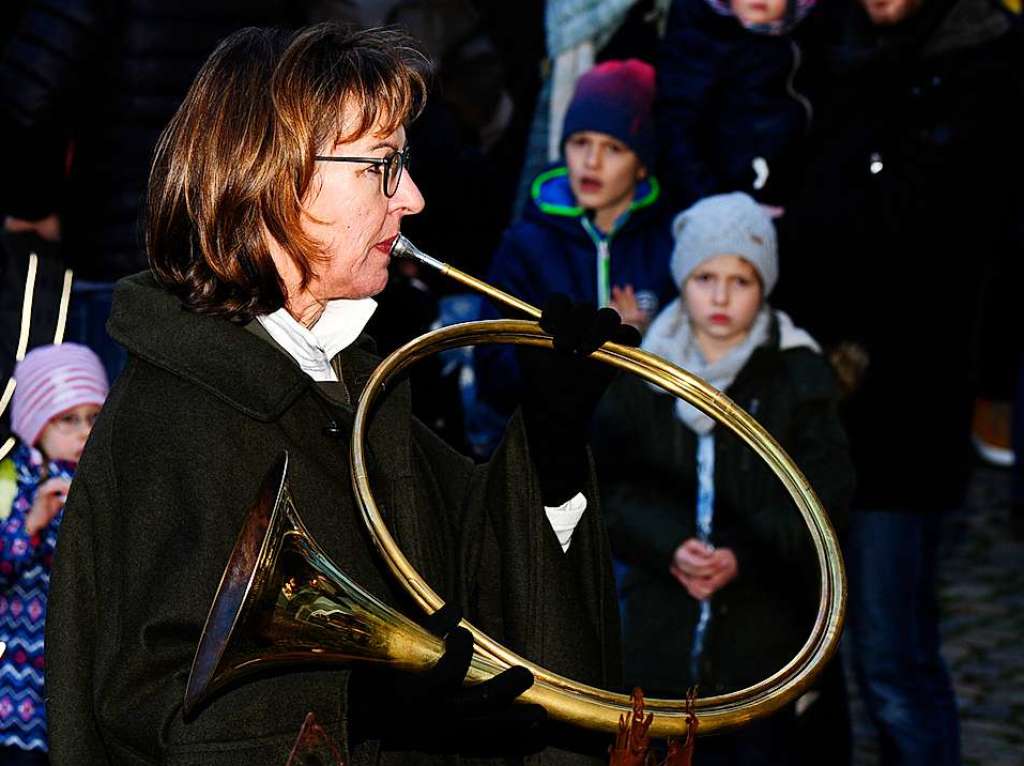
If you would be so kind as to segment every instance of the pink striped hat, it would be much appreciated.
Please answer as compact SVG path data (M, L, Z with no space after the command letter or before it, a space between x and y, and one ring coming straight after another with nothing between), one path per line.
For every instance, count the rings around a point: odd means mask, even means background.
M73 343L37 347L31 351L15 367L14 376L16 384L12 402L11 422L14 433L28 445L33 447L50 419L74 407L88 404L103 405L108 392L108 381L104 368L95 353L85 346Z

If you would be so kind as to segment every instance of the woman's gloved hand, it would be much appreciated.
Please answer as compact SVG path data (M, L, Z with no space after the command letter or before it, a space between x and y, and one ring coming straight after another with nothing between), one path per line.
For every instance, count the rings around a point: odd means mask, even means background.
M468 630L459 626L461 615L458 609L447 604L425 620L424 625L429 631L445 637L445 651L434 667L422 674L390 670L354 672L349 687L349 729L351 742L378 739L393 745L408 744L420 749L479 749L486 746L486 738L512 736L531 741L547 717L545 708L534 704L515 704L515 700L534 683L533 674L523 666L514 666L484 682L468 686L463 685L473 654L473 639Z
M595 309L592 304L572 302L565 294L555 293L546 301L540 321L541 328L553 337L554 351L526 346L517 346L524 387L522 409L530 452L540 480L544 506L557 506L566 502L583 488L587 473L586 447L590 421L602 395L616 374L614 367L588 359L589 355L607 341L633 346L639 346L641 336L636 328L622 323L618 313L612 308Z

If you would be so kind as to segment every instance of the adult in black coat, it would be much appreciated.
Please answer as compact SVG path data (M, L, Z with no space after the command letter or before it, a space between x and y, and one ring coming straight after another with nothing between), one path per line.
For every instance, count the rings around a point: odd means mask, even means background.
M93 347L100 355L112 379L123 365L123 352L108 339L105 330L113 281L146 268L145 252L139 236L139 221L151 159L159 134L174 113L203 61L224 36L246 25L287 25L294 5L281 0L184 0L170 4L156 0L31 0L7 44L0 67L0 139L3 145L5 170L0 189L0 210L8 216L5 229L61 241L61 255L78 280L70 315L69 337ZM56 300L49 294L38 296L49 303Z
M423 200L404 166L405 124L426 92L423 59L408 36L392 31L347 32L327 23L291 36L254 29L234 34L215 50L165 134L153 166L146 239L154 270L119 283L110 329L131 355L80 465L53 574L47 638L51 757L54 764L284 764L308 712L312 712L351 764L458 763L461 755L499 754L507 764L529 753L538 764L604 762L606 753L553 728L526 728L507 706L533 679L515 668L490 690L504 706L503 728L468 723L474 707L459 692L460 673L441 688L425 688L398 673L349 668L279 672L234 685L187 717L181 712L185 685L205 617L244 515L266 470L287 450L292 494L310 532L333 560L368 591L399 609L413 608L369 543L349 482L348 449L355 401L378 361L358 337L387 278L390 251L403 217L422 210ZM547 450L556 475L535 471L536 448L574 413L565 408L516 420L496 460L481 468L449 449L411 416L408 389L401 384L376 412L369 439L369 471L392 533L427 582L468 618L527 657L587 682L611 687L617 680L617 619L602 523L578 501L593 496L592 479ZM540 364L550 385L568 368ZM459 667L452 640L462 628L447 636L448 666ZM544 510L558 505L569 535ZM585 457L582 442L561 450ZM537 406L553 402L538 391ZM587 382L568 380L574 392Z
M1020 249L1019 182L1024 156L1007 109L1024 94L1022 39L1016 22L989 0L928 0L906 3L909 15L899 24L874 23L860 4L845 3L832 31L830 99L823 106L811 164L800 199L779 222L788 278L776 300L829 347L851 340L867 351L868 369L845 407L858 471L858 506L933 509L957 504L969 466L966 442L973 379L979 296L984 276L1004 257L1014 258Z
M940 656L935 581L939 512L960 503L970 467L969 432L976 368L973 364L982 281L1000 257L1019 258L1020 173L1024 167L1020 142L1007 111L1022 98L1022 44L1017 22L989 0L866 0L838 5L830 47L830 100L823 106L814 156L800 201L790 206L780 225L789 281L778 301L827 345L835 347L851 389L843 409L859 479L849 542L851 644L869 709L880 729L884 763L958 763L957 711L950 682Z
M161 131L176 110L200 66L222 37L246 25L282 25L292 19L283 0L251 0L213 3L191 0L169 4L153 0L32 0L8 45L0 71L0 101L6 133L3 209L12 216L31 219L59 212L69 261L82 280L112 281L145 268L146 260L137 229L153 151ZM30 139L46 127L75 141L66 186L62 183L66 158L63 147L40 155L28 150Z

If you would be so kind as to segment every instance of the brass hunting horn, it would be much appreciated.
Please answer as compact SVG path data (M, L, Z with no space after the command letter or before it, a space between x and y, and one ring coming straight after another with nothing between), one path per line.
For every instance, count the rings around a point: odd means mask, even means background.
M240 535L210 613L188 684L185 707L187 713L210 692L255 668L284 663L357 661L386 662L410 670L432 666L443 650L442 642L356 586L324 554L301 524L287 491L286 460L269 475ZM837 538L826 513L805 477L776 441L754 419L722 393L686 371L650 353L608 341L591 356L636 375L695 406L735 433L769 465L791 495L812 537L821 574L818 614L804 647L783 667L767 678L737 692L695 700L701 734L733 728L780 709L805 691L836 650L844 617L846 593L845 574ZM409 563L386 527L369 485L365 445L372 406L396 376L414 363L443 350L482 343L507 343L551 348L552 342L536 322L513 320L474 321L436 330L414 339L384 359L367 381L357 406L351 443L352 486L371 537L391 571L424 611L432 614L444 603ZM460 623L474 636L474 661L466 682L478 682L516 664L531 669L537 681L520 698L544 706L552 718L612 734L618 730L620 716L633 711L629 696L566 679L522 658L464 620ZM413 258L502 303L537 319L538 309L423 253L400 235L392 247L392 255ZM688 729L684 700L645 699L646 710L655 714L650 736L681 735Z
M188 717L207 696L250 672L276 666L314 661L320 664L361 662L384 664L411 672L430 669L443 653L445 642L365 591L332 562L308 532L298 514L287 484L288 454L283 453L265 476L254 502L250 506L211 607L187 684L183 713ZM466 680L480 682L503 670L500 666L482 656L474 656Z

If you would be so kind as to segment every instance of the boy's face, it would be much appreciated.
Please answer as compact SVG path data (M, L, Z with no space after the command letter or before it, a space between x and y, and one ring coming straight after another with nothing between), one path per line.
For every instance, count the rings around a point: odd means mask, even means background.
M745 26L772 23L782 19L787 9L787 0L730 0L730 6L733 13Z
M88 404L75 407L58 414L48 421L37 443L38 447L47 459L68 461L78 463L90 432L100 410L99 406Z
M683 287L683 297L696 337L710 339L730 347L742 341L747 335L761 306L762 290L757 271L747 260L735 255L722 254L704 261L691 273Z
M635 153L619 140L607 134L593 131L582 131L572 134L565 142L565 154L571 188L578 204L585 209L594 210L599 218L604 214L617 216L626 210L632 202L637 182L646 175L646 170Z

